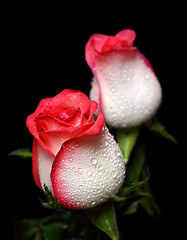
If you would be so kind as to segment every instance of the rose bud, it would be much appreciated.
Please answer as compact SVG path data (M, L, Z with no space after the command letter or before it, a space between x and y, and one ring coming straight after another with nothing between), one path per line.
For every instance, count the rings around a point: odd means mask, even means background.
M71 90L64 90L55 97L43 99L39 104L34 113L28 116L26 124L29 130L34 137L33 148L33 154L32 163L34 180L39 188L44 189L44 183L55 197L59 203L65 207L73 209L83 209L92 207L106 201L111 198L117 193L123 182L125 175L125 169L123 156L118 145L110 133L105 125L102 112L100 111L96 120L92 117L97 108L97 103L88 99L88 97L79 91Z
M99 34L92 35L86 45L86 61L91 68L94 75L91 92L90 93L90 98L99 104L98 111L101 109L105 117L106 123L116 128L135 127L149 120L154 116L160 105L162 97L162 94L160 85L152 67L149 62L145 57L138 49L139 48L132 46L135 39L135 32L131 30L123 30L114 36L110 36Z

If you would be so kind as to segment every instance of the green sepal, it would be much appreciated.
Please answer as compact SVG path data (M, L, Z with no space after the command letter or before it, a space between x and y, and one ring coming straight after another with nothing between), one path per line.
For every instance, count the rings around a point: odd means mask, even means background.
M126 165L129 159L133 148L137 140L139 133L139 127L135 127L137 128L122 129L118 129L117 132L117 137L118 143L123 154L125 161L125 163Z
M115 201L119 203L119 208L121 208L120 213L120 215L125 215L134 214L137 210L140 203L141 198L144 197L151 197L151 195L149 193L145 192L142 191L143 186L147 183L148 179L147 177L145 180L135 183L127 183L122 187L118 193L114 198Z
M25 148L21 148L23 149L18 149L9 153L8 156L15 156L26 159L27 158L32 158L32 153L29 149Z
M177 140L170 134L169 134L165 128L158 120L156 116L154 117L145 124L145 125L148 129L170 141L176 144L177 144Z
M126 197L133 192L138 189L142 188L143 185L146 184L147 180L148 182L148 178L146 178L146 179L139 182L133 183L129 183L125 182L125 183L121 188L118 193L114 198L115 200L117 200L115 199L120 200L119 198L124 198Z
M113 202L113 200L109 200L109 201L93 208L87 209L86 212L89 218L93 224L103 231L113 240L118 240L118 230L116 220L115 212Z
M44 188L45 194L47 198L48 203L42 203L42 204L44 207L58 210L58 211L69 212L69 209L64 208L57 200L53 195L46 185L47 184L44 184Z

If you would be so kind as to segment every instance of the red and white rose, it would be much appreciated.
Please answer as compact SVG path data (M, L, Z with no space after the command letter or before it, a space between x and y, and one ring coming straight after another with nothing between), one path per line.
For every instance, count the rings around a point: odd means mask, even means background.
M162 97L161 87L150 63L138 49L139 48L132 46L135 39L135 32L127 29L121 31L114 36L109 36L101 34L93 34L86 45L86 59L88 64L91 68L94 75L90 97L97 102L105 117L105 121L110 125L117 128L133 127L141 124L149 120L157 111L160 105Z
M93 115L97 108L97 102L89 100L87 96L79 91L67 89L63 91L53 98L47 98L42 100L39 104L34 113L28 116L26 124L29 130L34 137L33 148L33 159L32 159L34 179L38 187L43 189L45 184L63 206L68 208L77 209L89 208L106 201L117 193L123 182L125 175L124 159L118 145L110 133L105 125L103 115L100 110L95 121Z

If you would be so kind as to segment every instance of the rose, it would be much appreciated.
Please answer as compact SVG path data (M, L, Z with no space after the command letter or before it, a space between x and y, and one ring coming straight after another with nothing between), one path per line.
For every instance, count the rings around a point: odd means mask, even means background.
M131 30L123 30L114 36L110 36L99 34L92 35L86 45L86 60L93 72L94 76L92 84L92 88L89 97L97 102L105 117L105 121L110 125L117 128L132 127L137 126L147 121L153 117L160 105L162 96L160 85L149 62L138 49L137 47L133 47L133 43L135 39L135 32Z
M28 116L26 123L29 130L34 137L33 148L33 160L32 158L34 180L39 188L44 188L44 183L63 206L74 209L89 208L107 200L115 195L122 184L125 174L124 160L121 152L113 137L109 132L104 123L104 118L102 112L99 112L97 119L95 121L93 115L97 108L97 102L88 100L87 96L79 91L71 90L64 90L55 97L43 99L39 104L34 113Z

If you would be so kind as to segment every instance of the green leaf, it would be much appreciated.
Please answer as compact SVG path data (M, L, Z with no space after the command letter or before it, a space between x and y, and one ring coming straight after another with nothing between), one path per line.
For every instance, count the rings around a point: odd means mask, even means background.
M21 158L25 158L23 159L28 158L32 158L32 153L29 149L25 148L21 148L23 149L18 149L9 153L8 156L16 156Z
M27 240L34 239L38 233L39 229L38 225L38 221L32 220L23 220L19 222L19 228L21 232L22 238L25 240Z
M157 118L158 117L155 117L153 118L146 123L145 126L150 130L159 135L172 142L176 144L177 144L177 142L175 138L170 134L167 131L164 126L160 123L159 122Z
M58 214L37 219L20 220L18 226L23 240L43 240L45 239L52 240L66 239L65 238L64 236L67 236L71 223L72 216L73 215L64 213L62 214Z
M47 225L43 227L43 231L44 239L49 240L56 240L63 239L63 233L64 231L62 227L62 223L54 223Z
M125 159L125 163L126 165L130 157L130 155L138 137L139 133L139 129L138 127L136 128L122 129L118 129L117 133L117 137L119 145Z
M139 201L138 199L137 201L133 201L129 207L128 207L124 213L124 215L128 215L136 213L137 209L138 209Z
M91 222L103 231L113 240L118 240L118 230L116 220L115 212L113 202L111 199L109 202L105 203L93 208L86 210L86 212Z
M48 208L51 208L65 212L69 212L67 208L66 210L57 200L49 190L47 186L46 185L45 183L44 185L45 195L46 195L48 202L50 206L46 206L46 203L42 203L43 205L44 206Z

